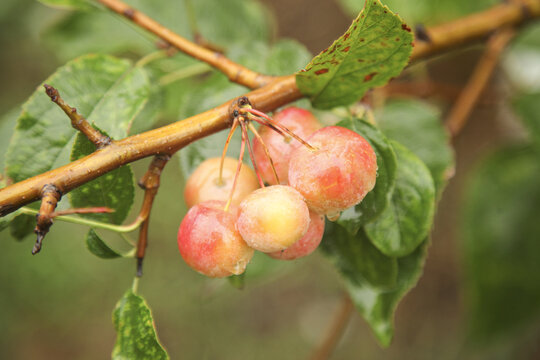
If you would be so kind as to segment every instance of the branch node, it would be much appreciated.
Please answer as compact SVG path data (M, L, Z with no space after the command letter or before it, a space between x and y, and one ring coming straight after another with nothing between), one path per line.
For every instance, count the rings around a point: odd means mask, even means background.
M429 43L431 43L432 40L428 33L427 28L422 24L420 23L415 26L415 31L414 29L416 39Z
M45 236L48 232L53 222L52 219L52 215L56 207L58 202L61 198L62 194L56 186L52 184L47 184L43 186L41 193L41 205L38 213L36 217L36 226L34 230L37 236L36 242L32 250L33 255L37 254L41 249L43 240Z

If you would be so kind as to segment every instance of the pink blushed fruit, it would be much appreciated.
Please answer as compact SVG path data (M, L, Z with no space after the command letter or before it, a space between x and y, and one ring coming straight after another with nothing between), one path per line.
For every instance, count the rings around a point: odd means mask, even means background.
M239 214L237 222L237 227L240 233L249 246L262 252L272 252L286 249L302 238L308 230L310 220L309 211L300 193L291 187L282 185L275 185L256 190L242 201L239 208Z
M310 224L305 235L291 246L284 250L267 254L275 259L284 260L292 260L307 256L317 249L322 239L325 225L324 216L317 214L314 212L310 211Z
M224 277L243 273L255 251L250 248L242 238L236 228L237 208L231 207L228 211L224 211L225 201L206 201L192 207L185 216L179 228L177 239L180 254L189 266L200 273L210 277Z
M307 140L317 150L311 150L303 146L297 148L291 156L289 167L289 183L303 195L310 209L321 214L325 214L330 218L335 218L342 211L359 203L374 186L377 174L376 154L371 146L363 137L352 131L342 127L333 126L320 129Z
M234 159L226 157L224 162L221 182L219 176L220 158L210 158L201 163L188 179L184 191L184 198L188 207L207 201L212 200L227 201L230 195L234 178L238 165L238 161ZM256 176L253 170L244 165L241 170L238 177L238 182L230 204L237 206L250 193L260 187Z
M287 184L289 161L292 150L301 145L298 141L289 136L285 137L268 127L262 126L259 131L261 137L268 149L281 184ZM273 118L274 121L286 127L302 139L306 139L322 126L312 113L307 110L295 107L289 107L275 114ZM263 180L270 184L276 184L275 178L272 169L261 142L255 137L253 143L254 153L257 164Z

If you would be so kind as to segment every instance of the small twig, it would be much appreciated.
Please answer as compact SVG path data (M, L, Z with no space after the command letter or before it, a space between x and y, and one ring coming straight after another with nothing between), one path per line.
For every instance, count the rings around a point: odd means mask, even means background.
M71 126L82 133L99 149L110 144L111 140L109 137L103 134L98 130L91 126L89 122L81 115L77 112L76 108L70 106L64 102L57 89L47 84L43 84L47 94L51 99L55 103L62 109L71 120Z
M115 12L122 15L134 23L156 35L181 51L189 55L210 65L225 74L231 81L247 87L253 89L261 87L271 82L275 77L260 74L232 61L219 52L213 51L189 41L168 29L146 15L136 10L119 0L98 0L99 2Z
M310 360L325 360L329 358L340 340L346 328L354 308L354 306L348 294L344 294L343 297L341 306L336 314L333 322L324 340L311 356Z
M42 188L41 195L41 205L36 217L36 226L34 230L37 236L35 244L32 250L33 255L37 254L41 249L43 240L53 222L51 214L53 214L58 202L61 198L62 194L53 184L47 184Z
M514 35L513 29L505 29L492 35L488 42L485 50L478 62L464 89L462 91L451 110L447 118L446 125L451 135L456 136L463 128L495 69L502 52Z
M69 215L74 214L106 213L111 213L115 211L116 210L106 207L88 207L86 208L74 208L57 211L56 211L51 214L51 218L55 218L59 216Z
M136 277L142 277L142 266L148 242L148 236L149 218L155 196L156 196L160 183L160 177L163 169L169 160L171 155L162 154L164 155L156 155L152 161L146 173L139 182L139 186L146 191L145 192L143 202L138 218L143 220L139 231L139 238L137 246L137 264Z

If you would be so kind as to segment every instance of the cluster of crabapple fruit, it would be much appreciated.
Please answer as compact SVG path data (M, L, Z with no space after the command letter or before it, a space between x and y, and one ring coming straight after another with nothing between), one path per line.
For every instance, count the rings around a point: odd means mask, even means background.
M224 277L243 273L256 250L263 252L276 259L293 260L310 254L319 246L324 232L325 216L330 220L336 220L342 211L359 203L375 185L377 170L376 155L369 143L360 135L343 127L333 126L323 127L311 112L293 106L276 113L273 119L264 113L247 106L238 111L233 123L221 158L211 158L200 164L187 181L184 196L189 209L181 224L178 233L178 247L185 262L195 270L209 277ZM232 135L237 127L241 127L242 137L239 161L225 156ZM246 145L255 171L241 165ZM264 125L258 130L253 126L252 120ZM252 147L248 134L248 128L254 135Z

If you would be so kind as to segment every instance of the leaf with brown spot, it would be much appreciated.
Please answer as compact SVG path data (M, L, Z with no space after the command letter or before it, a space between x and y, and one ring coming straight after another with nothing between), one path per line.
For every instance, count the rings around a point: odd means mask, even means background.
M362 97L369 89L386 84L391 78L399 75L408 62L412 51L413 36L408 26L385 6L378 0L367 2L364 8L348 30L327 49L317 56L305 67L306 71L296 73L296 81L300 91L310 99L314 107L326 109L350 104Z

